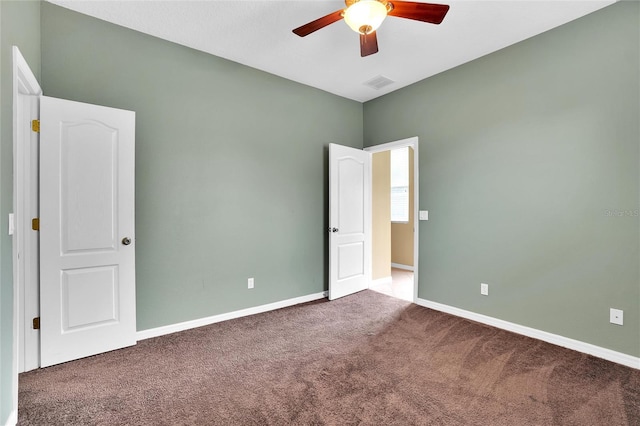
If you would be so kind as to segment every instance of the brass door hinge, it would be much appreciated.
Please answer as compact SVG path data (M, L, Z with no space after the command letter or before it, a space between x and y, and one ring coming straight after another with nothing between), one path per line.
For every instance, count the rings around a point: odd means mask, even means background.
M37 317L33 318L33 329L37 330L40 329L40 317Z
M32 230L37 231L39 231L40 226L39 225L39 218L33 218L32 221Z
M40 132L40 121L36 119L33 119L31 123L32 131L38 133Z

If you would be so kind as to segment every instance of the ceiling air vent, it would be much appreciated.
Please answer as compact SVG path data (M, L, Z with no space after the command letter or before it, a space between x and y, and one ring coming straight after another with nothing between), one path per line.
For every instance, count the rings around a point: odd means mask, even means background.
M394 81L388 78L381 75L379 75L365 82L364 85L368 86L376 90L378 90L391 84L395 83Z

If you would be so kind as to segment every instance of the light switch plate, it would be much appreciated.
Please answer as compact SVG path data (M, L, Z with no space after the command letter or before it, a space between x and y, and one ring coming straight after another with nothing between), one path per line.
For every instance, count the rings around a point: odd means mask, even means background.
M419 219L422 220L428 220L428 211L424 210L420 210L419 213Z
M8 220L8 235L13 235L15 230L14 214L13 213L9 213Z

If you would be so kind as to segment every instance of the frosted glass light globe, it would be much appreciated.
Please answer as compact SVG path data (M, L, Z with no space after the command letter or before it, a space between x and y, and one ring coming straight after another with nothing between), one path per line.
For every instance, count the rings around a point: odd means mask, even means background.
M344 14L344 19L351 29L361 34L368 34L376 30L381 24L387 15L387 9L385 5L376 0L360 0L347 8Z

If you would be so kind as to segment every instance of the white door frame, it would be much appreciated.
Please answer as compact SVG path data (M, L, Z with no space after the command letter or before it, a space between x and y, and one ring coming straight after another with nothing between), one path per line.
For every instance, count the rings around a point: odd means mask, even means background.
M31 231L28 204L33 195L30 183L30 170L25 164L32 164L31 151L31 138L37 136L28 131L30 120L37 118L39 97L42 93L41 87L28 65L17 46L12 46L13 72L13 208L13 239L12 244L13 266L13 340L12 363L12 414L17 422L18 392L18 376L20 369L24 364L20 362L25 353L25 339L23 333L27 325L25 318L25 306L29 301L24 297L27 290L25 277L34 277L33 272L30 268L32 256L37 256L37 251L30 246L28 236ZM28 349L33 353L38 353L38 346ZM31 301L37 311L37 299Z
M418 283L419 243L419 153L418 151L419 141L418 136L364 148L365 151L372 153L382 152L405 147L411 147L414 151L414 238L414 257L413 261L414 267L413 302L416 303L418 296Z

